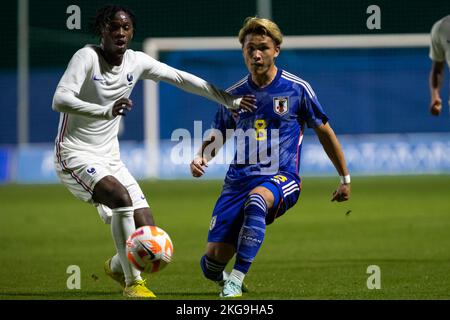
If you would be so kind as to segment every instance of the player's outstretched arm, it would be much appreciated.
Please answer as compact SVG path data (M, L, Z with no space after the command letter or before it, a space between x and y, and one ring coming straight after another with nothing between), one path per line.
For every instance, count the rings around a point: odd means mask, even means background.
M256 109L255 102L256 104L256 99L254 95L234 96L230 95L226 91L222 91L223 94L229 95L228 100L229 99L232 98L232 106L230 107L224 106L226 107L233 112L242 109L252 112Z
M192 74L167 66L168 68L164 78L162 80L176 86L185 91L202 96L223 105L230 110L235 110L242 109L253 112L256 107L255 105L256 99L253 95L239 96L234 96L218 88L204 80Z
M326 153L338 172L341 177L341 182L336 191L334 191L331 200L340 202L348 200L350 197L350 178L342 148L334 132L329 123L327 123L315 128L315 131Z
M430 109L430 113L435 116L437 116L441 113L442 107L442 101L440 97L440 89L441 89L444 77L444 62L433 61L430 73L429 80L429 84L431 96Z
M143 72L141 78L146 79L150 79L156 81L163 81L173 85L187 92L202 96L220 104L231 110L243 109L252 112L256 108L255 104L256 100L254 96L250 95L242 96L233 96L223 90L217 88L203 79L187 72L179 70L158 61L143 53L140 55L143 66Z

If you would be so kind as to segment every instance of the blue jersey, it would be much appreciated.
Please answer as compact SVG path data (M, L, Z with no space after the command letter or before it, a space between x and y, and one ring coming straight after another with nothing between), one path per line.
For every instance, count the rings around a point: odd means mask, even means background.
M227 90L231 94L240 96L245 95L255 95L257 109L253 112L248 112L240 109L238 116L234 116L225 107L221 106L216 114L212 127L221 131L225 138L228 129L233 129L235 133L236 153L227 173L225 183L232 184L244 182L247 178L264 175L272 175L278 172L287 172L299 178L299 170L303 133L306 125L312 129L327 122L328 118L322 108L311 86L304 80L279 68L276 77L268 86L261 88L257 87L252 80L250 75L241 80Z

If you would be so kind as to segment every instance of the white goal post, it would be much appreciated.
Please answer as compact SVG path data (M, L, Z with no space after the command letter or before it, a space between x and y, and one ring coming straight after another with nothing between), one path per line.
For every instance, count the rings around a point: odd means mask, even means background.
M384 35L336 35L314 36L284 36L283 39L282 49L325 49L392 48L425 47L429 46L430 40L429 34L388 34ZM147 178L158 178L159 158L159 144L160 140L159 129L159 84L149 80L144 80L144 142L148 163L146 174ZM175 51L179 50L183 51L194 50L240 50L240 44L237 37L194 37L190 38L149 38L144 41L143 46L143 51L158 60L160 51Z

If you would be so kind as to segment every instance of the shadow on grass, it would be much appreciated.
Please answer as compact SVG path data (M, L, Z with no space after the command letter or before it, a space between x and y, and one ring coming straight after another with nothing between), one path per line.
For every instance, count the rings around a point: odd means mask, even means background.
M218 296L219 293L205 292L158 292L160 293L155 292L156 295L159 296L187 296L185 297L194 296L206 296L213 297Z
M55 300L64 299L72 300L87 299L123 299L127 300L127 298L122 296L121 291L113 291L109 292L101 291L81 291L75 292L53 291L51 292L0 292L0 300L7 299L27 300L32 299L38 299L46 300L57 299ZM218 297L218 293L214 292L188 292L179 291L175 292L155 292L156 296L165 299L169 299L172 297L186 297L186 299L195 299L195 297L199 297L211 299Z

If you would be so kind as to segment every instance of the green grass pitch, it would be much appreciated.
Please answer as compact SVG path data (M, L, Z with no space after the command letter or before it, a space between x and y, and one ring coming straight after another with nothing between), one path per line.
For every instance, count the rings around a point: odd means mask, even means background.
M450 176L399 176L393 177L352 177L352 199L345 203L330 202L331 194L337 184L337 178L304 178L302 194L297 205L267 229L265 241L246 279L251 291L244 295L244 299L450 299ZM61 185L1 185L0 193L0 299L123 299L119 286L103 274L103 262L113 254L113 244L109 227L103 224L93 207L76 199ZM200 181L146 182L140 183L154 211L157 224L169 232L174 243L174 260L166 269L148 278L150 288L162 299L218 299L218 290L214 284L204 279L199 266L199 260L203 253L212 209L221 189L221 182ZM66 271L69 265L78 265L81 271L81 290L69 290L66 285L69 275ZM367 289L368 276L367 268L372 265L380 266L381 289Z

